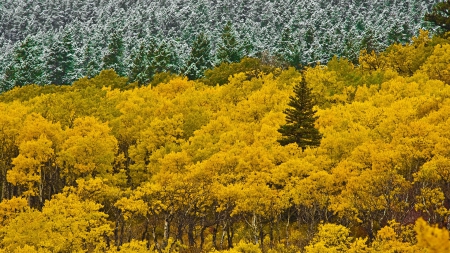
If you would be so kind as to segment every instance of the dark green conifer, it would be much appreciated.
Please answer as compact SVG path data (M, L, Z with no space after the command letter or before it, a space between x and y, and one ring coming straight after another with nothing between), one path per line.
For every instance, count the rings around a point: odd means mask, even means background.
M89 78L92 78L98 75L101 71L99 61L100 63L100 59L97 60L97 57L95 57L96 53L93 47L91 42L90 41L84 46L83 53L83 59L81 65L83 69L83 75Z
M297 44L294 39L291 31L289 28L285 28L282 33L281 39L278 46L278 50L277 55L282 61L286 63L290 66L297 68L297 69L301 67L301 54Z
M150 38L146 44L145 49L146 47L146 51L144 56L142 59L142 67L144 71L144 72L139 75L140 84L146 84L150 82L153 78L153 77L156 73L155 66L155 62L156 54L158 49L158 45L155 39L154 38Z
M196 36L196 38L192 46L191 52L188 60L186 65L186 69L184 72L187 77L191 80L199 79L204 76L204 71L213 67L213 63L211 57L211 51L210 42L206 35L202 32Z
M69 84L73 82L75 74L74 69L75 64L74 55L75 54L72 41L72 35L67 31L60 40L55 41L51 47L50 47L48 55L46 57L46 82L50 84L55 84L59 85L64 84Z
M145 83L147 81L145 76L146 64L146 48L144 43L141 43L141 44L138 51L133 54L132 59L132 64L129 75L129 81L132 82L138 82L140 86L141 85Z
M304 150L308 147L312 147L319 146L322 136L315 127L314 124L318 117L314 115L317 111L313 109L314 103L311 94L311 89L307 87L307 84L304 77L301 82L294 87L294 91L295 95L290 97L289 108L284 111L286 115L286 124L281 126L278 130L283 136L278 142L283 146L288 144L295 143Z
M27 84L41 84L43 77L43 68L41 58L42 46L33 38L29 36L15 48L13 54L13 58L10 64L6 69L4 75L1 90L3 91L8 90L14 87L21 87Z
M431 12L426 14L424 18L425 21L428 21L440 27L441 33L442 34L443 34L450 31L450 0L440 2L435 5L434 6Z
M229 21L224 27L222 31L221 38L221 43L217 50L217 59L219 60L219 64L224 62L229 63L238 62L242 59L243 55L243 50L237 39L231 22Z
M103 69L114 69L116 73L120 75L120 76L124 76L125 75L125 71L123 61L123 53L124 49L123 40L122 36L120 32L113 32L111 36L109 44L107 53L104 55L103 60Z
M154 56L151 62L151 65L153 69L153 73L164 73L162 72L178 73L178 58L176 53L174 49L176 45L169 41L162 41L153 52Z

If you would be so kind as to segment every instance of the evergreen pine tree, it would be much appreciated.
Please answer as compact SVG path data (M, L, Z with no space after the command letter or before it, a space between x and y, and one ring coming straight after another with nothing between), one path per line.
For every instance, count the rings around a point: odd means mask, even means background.
M63 58L63 65L62 65L64 69L65 75L63 82L63 83L70 84L78 77L75 69L76 65L76 55L75 51L76 45L74 45L72 30L67 30L69 31L64 32L62 39L63 47L64 51Z
M213 67L211 56L211 51L210 42L206 35L202 32L203 33L198 34L192 46L191 53L186 65L186 69L184 72L187 77L192 80L198 79L204 76L203 75L205 70Z
M74 55L75 54L72 42L72 35L68 32L66 32L61 39L57 39L52 45L49 50L49 52L46 57L46 82L48 83L60 85L63 84L69 84L73 82L75 78L74 68L75 64Z
M176 53L174 49L175 48L172 42L168 42L163 40L158 46L154 52L154 57L151 62L151 67L153 68L153 72L156 73L170 72L171 73L178 73L179 63L178 65L179 60Z
M441 33L443 34L449 31L450 31L450 0L440 2L436 4L433 8L431 13L427 13L424 18L425 21L428 21L440 27Z
M231 22L229 20L222 30L221 39L221 43L217 50L217 57L220 63L225 62L229 63L238 62L242 59L243 55L242 52L242 48L239 43L237 39Z
M294 39L289 28L285 28L282 33L281 39L279 43L278 48L277 56L283 61L289 65L292 66L296 68L300 68L301 64L301 54L299 50L298 45L296 44Z
M130 82L134 82L136 81L141 85L145 83L147 81L145 77L146 65L146 48L144 43L141 43L139 50L136 51L132 57L132 64L129 75L129 80Z
M376 44L376 40L374 32L370 29L368 29L364 34L362 39L361 42L360 50L365 50L369 53L373 52L371 51L378 52L378 48Z
M27 84L42 84L43 69L42 65L41 56L42 49L38 42L32 37L28 36L15 48L13 54L14 54L13 59L9 66L6 68L5 73L3 79L2 90L7 90L17 86L21 87Z
M294 87L295 96L291 96L288 104L291 108L285 110L287 124L281 126L278 130L283 136L278 142L283 146L291 143L295 143L304 150L309 146L312 147L319 146L322 136L314 126L314 124L318 117L315 115L316 111L312 109L314 105L311 95L311 89L307 87L307 84L304 77L301 82Z
M156 74L155 65L155 60L158 47L155 38L150 38L150 39L147 43L146 48L146 52L143 58L142 64L142 68L144 72L140 74L139 79L142 84L145 84L150 82L155 74Z
M103 69L114 69L116 73L120 75L120 76L124 76L125 74L125 70L123 62L124 45L123 40L121 33L116 31L112 33L108 47L108 52L104 55L103 60Z
M83 50L83 58L81 64L82 71L84 76L91 78L98 75L100 73L101 69L100 70L99 60L96 59L94 55L94 50L91 41L88 41Z

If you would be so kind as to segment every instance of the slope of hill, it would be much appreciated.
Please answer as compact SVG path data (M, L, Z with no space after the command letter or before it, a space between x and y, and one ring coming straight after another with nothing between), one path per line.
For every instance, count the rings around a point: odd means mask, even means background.
M118 76L113 70L105 70L93 78L83 78L70 85L29 85L0 94L0 252L118 252L218 252L447 252L450 248L449 231L428 225L447 226L450 212L450 81L449 76L450 40L437 37L430 39L427 31L405 45L395 44L379 54L363 53L358 67L345 59L334 58L326 64L307 68L301 73L294 69L259 71L255 68L230 75L221 68L213 68L211 78L226 74L230 81L225 85L205 86L206 79L191 81L184 77L170 76L161 82L139 87L127 83L127 78ZM300 148L296 144L280 145L280 126L286 123L285 112L294 86L305 79L314 99L318 117L314 125L323 136L319 146ZM239 63L229 68L241 69Z
M218 1L199 0L195 1L177 0L154 1L146 0L123 1L115 0L76 0L38 1L21 1L1 1L0 6L0 75L3 80L3 91L15 86L14 81L7 80L12 74L7 71L15 66L28 63L14 61L14 48L19 48L27 36L35 40L36 53L32 57L37 58L31 65L44 70L32 81L25 78L19 79L20 84L32 82L45 84L53 80L48 75L49 63L53 45L62 40L65 34L69 33L73 42L73 60L74 69L67 79L72 81L82 76L96 74L103 68L102 60L108 53L108 46L115 35L119 34L123 42L123 52L120 59L124 64L121 74L129 74L132 68L132 64L140 44L149 44L152 37L159 43L166 42L178 57L172 72L183 73L187 69L185 65L195 38L200 32L205 32L210 41L213 56L221 43L221 32L227 21L231 21L243 55L253 56L270 55L281 55L292 60L295 64L304 64L327 61L334 55L346 57L352 60L356 59L361 49L366 49L380 51L393 42L406 42L422 28L428 26L422 20L423 16L437 0L418 1L414 0L394 1L390 0L364 1L349 0L341 1L258 0ZM215 63L220 63L219 59L213 59Z

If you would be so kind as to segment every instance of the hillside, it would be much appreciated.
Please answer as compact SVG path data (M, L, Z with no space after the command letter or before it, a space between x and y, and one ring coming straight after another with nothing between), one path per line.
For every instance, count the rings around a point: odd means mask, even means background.
M229 21L232 25L231 35L236 37L236 50L239 57L247 56L263 58L274 57L289 65L298 67L319 62L326 63L335 55L349 59L355 63L361 49L381 51L394 42L405 43L422 28L433 28L421 19L438 0L417 1L413 0L394 1L390 0L370 1L357 1L353 0L337 1L260 0L216 1L200 0L196 1L174 0L161 1L139 0L130 1L114 0L76 0L38 1L23 0L19 1L1 1L0 6L0 92L19 86L32 83L41 84L69 84L83 76L93 77L103 69L113 68L122 76L132 76L136 55L140 55L140 48L155 44L157 53L163 62L156 62L153 69L187 75L191 69L189 57L196 36L203 32L210 41L211 62L213 66L227 60L221 59L217 54L223 42L223 29ZM121 66L112 65L105 61L112 50ZM55 62L65 62L68 66L55 66ZM111 49L115 45L121 45L118 49ZM63 73L55 73L60 68ZM59 79L54 75L63 75ZM203 73L203 68L196 76Z
M343 58L334 58L326 64L307 68L302 73L292 68L284 70L262 65L260 60L246 59L228 67L235 72L224 85L205 85L226 73L220 68L213 69L205 79L190 81L185 77L165 75L150 85L138 86L108 69L91 79L81 78L70 86L46 85L29 85L0 94L0 161L1 167L0 252L118 252L171 251L176 252L331 252L446 252L450 248L449 231L428 225L448 226L450 191L449 185L450 149L450 89L448 76L449 40L438 37L431 38L424 30L407 45L395 44L379 54L361 52L359 67ZM281 146L279 129L287 121L284 112L293 93L293 87L304 79L312 91L318 118L314 124L323 136L319 146L303 149L294 144Z

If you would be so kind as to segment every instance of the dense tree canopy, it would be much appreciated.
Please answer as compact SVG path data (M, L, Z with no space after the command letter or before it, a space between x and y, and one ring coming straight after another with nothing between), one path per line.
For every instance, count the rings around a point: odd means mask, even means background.
M8 54L0 56L0 142L0 252L258 252L262 253L287 252L449 252L450 245L450 40L446 35L434 36L428 31L420 30L410 39L410 29L420 21L406 20L380 30L374 28L384 24L380 15L373 14L381 23L373 27L358 15L381 5L387 11L402 3L402 11L421 13L427 5L417 5L416 1L353 1L351 6L341 2L301 1L295 9L293 1L271 1L229 2L193 1L195 8L182 1L62 1L35 6L33 1L18 1L16 13L26 10L53 15L51 19L30 19L45 28L38 34L25 18L16 22L8 11L14 1L0 3L0 46ZM303 16L328 17L325 23L301 22ZM342 13L354 13L351 24L341 21ZM325 31L330 24L342 40L335 41L334 33ZM111 18L115 15L129 17L125 23ZM86 30L80 22L93 26L97 31ZM76 9L78 22L67 14ZM142 20L151 21L144 32ZM22 28L35 35L22 36ZM336 12L327 10L334 5Z
M450 91L446 57L449 41L422 31L410 44L392 44L387 50L379 53L362 51L357 66L344 58L335 57L325 65L309 66L300 72L294 68L282 69L263 64L259 59L245 58L239 63L224 63L208 71L202 79L192 80L174 75L157 75L151 85L137 85L109 69L92 78L80 78L70 86L50 85L29 85L15 88L0 95L0 182L1 186L0 219L0 252L53 252L57 251L102 252L192 251L255 252L444 252L449 246L448 222L450 193L448 169L450 165ZM278 143L284 136L277 130L293 123L307 125L321 141Z
M188 75L190 79L203 77L203 71L210 67L210 61L215 65L225 62L237 62L244 57L258 57L298 68L319 62L326 63L335 55L349 59L356 64L360 49L378 52L382 51L391 44L397 42L404 44L422 28L436 29L433 23L424 21L423 17L439 0L414 0L394 1L390 0L368 1L288 0L254 1L242 0L207 1L167 0L163 1L141 0L126 1L122 0L57 0L53 1L7 0L0 3L0 92L28 84L68 84L82 76L94 77L103 69L113 69L121 76L130 75L130 81L145 84L150 83L156 73L164 71ZM193 64L192 52L198 35L203 33L209 41L211 59L205 58L205 64ZM141 44L150 55L145 59L138 52ZM19 55L18 51L25 50L24 45L30 45L28 56ZM145 69L147 73L137 76L136 70ZM156 42L157 46L153 48L152 42ZM27 69L31 64L35 69Z
M450 31L450 1L446 1L440 2L436 4L433 8L431 12L426 14L424 19L427 21L431 22L436 25L441 29L440 33L445 33Z

